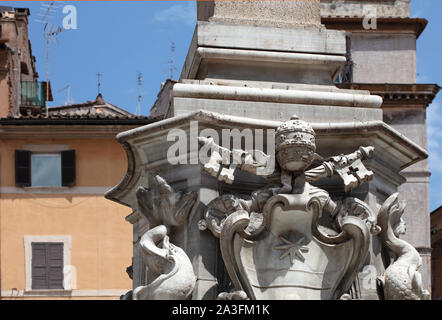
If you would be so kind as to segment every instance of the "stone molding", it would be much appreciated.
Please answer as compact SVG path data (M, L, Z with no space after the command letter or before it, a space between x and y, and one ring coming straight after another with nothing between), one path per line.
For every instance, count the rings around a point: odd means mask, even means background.
M102 195L112 187L101 187L99 186L95 187L91 186L63 187L28 187L22 188L14 187L10 187L4 186L6 187L0 187L0 194L27 194L31 195L36 194L57 194L90 195Z
M382 97L383 101L382 108L398 108L402 109L409 108L425 108L430 105L440 90L440 87L436 84L379 84L357 83L345 83L336 85L342 89L365 90L371 91L369 93Z
M116 126L110 125L101 125L96 124L92 125L63 125L55 123L51 126L38 120L19 120L23 123L14 123L18 120L4 120L0 122L0 139L6 139L10 138L19 139L28 139L32 137L36 139L68 138L113 138L120 132L140 126L134 123L126 126L120 125ZM8 121L9 125L5 125ZM56 120L51 122L57 122Z
M3 290L1 293L1 297L6 298L22 298L53 297L115 297L119 299L120 296L128 291L128 289L101 289L97 290L91 289L83 289L79 290L30 290L32 291L24 290Z
M363 17L347 17L327 16L323 16L321 20L328 30L342 30L354 32L377 33L414 33L416 36L416 40L420 36L425 29L428 23L427 19L417 18L377 18L377 30L365 30L363 27Z
M379 108L382 104L382 99L378 96L361 94L334 92L326 92L303 90L291 90L258 88L236 87L229 87L217 85L202 85L177 83L174 87L172 94L174 97L197 98L219 99L253 101L257 101L277 103L284 103L305 104L333 106L352 107Z

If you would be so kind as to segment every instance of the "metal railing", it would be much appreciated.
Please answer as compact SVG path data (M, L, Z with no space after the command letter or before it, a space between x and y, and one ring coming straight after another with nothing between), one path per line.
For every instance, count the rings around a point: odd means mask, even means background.
M43 108L47 107L46 106L46 100L45 96L44 87L41 82L37 81L21 81L20 92L20 107L33 106L39 106Z

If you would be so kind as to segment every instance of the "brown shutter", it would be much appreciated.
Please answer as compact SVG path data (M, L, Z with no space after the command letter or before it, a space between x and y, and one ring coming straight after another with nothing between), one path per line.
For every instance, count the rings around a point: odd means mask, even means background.
M61 154L62 179L62 186L71 186L75 185L76 177L76 163L75 150L69 150L65 151L62 151Z
M32 243L32 289L48 289L48 278L46 264L46 245L43 243Z
M32 243L32 289L63 289L63 243Z
M23 187L27 187L31 186L31 152L23 150L15 150L15 181L17 186Z
M48 277L49 289L63 289L63 243L47 243L48 257Z

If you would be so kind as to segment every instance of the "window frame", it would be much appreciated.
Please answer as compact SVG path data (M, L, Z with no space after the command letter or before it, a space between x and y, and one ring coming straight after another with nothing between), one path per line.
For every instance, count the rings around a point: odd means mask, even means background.
M71 235L61 235L57 236L47 235L40 236L24 236L25 262L25 292L61 292L72 291L72 283L70 282L68 277L65 277L66 272L71 266L71 245L72 239ZM32 289L32 243L63 243L63 289Z
M31 274L32 282L32 290L64 290L64 264L62 263L61 265L55 266L51 264L51 257L51 252L55 246L59 251L61 248L61 256L59 257L63 262L64 242L31 242L32 256L32 270ZM41 287L37 287L43 283L37 283L36 275L34 275L34 271L38 269L44 272L46 283ZM44 249L44 255L45 261L38 261L41 263L37 266L34 260L37 255L39 250ZM61 279L56 279L56 283L51 283L51 276L55 275L62 276ZM56 274L50 269L55 267L59 269ZM50 287L55 285L55 287Z
M61 152L49 152L39 151L37 152L31 152L30 155L30 186L28 187L35 188L59 188L63 187L62 182L62 170L63 172L62 165L62 157ZM60 166L60 185L44 186L37 185L33 185L32 165L32 156L34 155L57 155L59 156Z

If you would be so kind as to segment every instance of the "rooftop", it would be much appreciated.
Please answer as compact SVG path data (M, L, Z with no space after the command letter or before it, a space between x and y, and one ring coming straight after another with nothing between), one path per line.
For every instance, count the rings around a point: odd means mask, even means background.
M105 101L100 93L95 100L87 101L83 103L48 108L48 114L44 113L33 114L29 113L25 115L10 116L0 119L0 124L6 125L27 124L55 124L100 124L148 124L160 120L160 118L148 116L138 116Z

